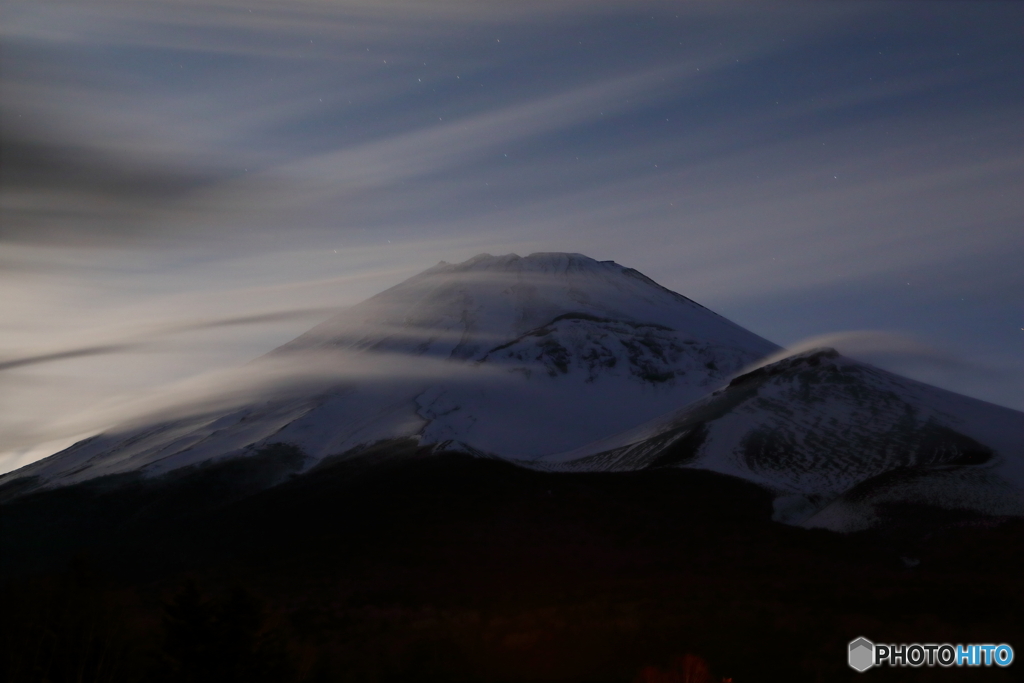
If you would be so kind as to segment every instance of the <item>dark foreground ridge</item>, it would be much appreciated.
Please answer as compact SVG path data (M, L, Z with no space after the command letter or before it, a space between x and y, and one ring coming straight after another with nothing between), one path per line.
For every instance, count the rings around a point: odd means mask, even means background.
M624 473L545 473L459 453L432 454L403 441L379 445L355 459L324 462L308 474L290 477L305 459L297 449L279 443L253 457L200 467L157 479L103 479L17 498L1 507L5 681L54 681L638 681L645 666L667 670L687 654L708 661L716 681L860 681L846 665L846 644L862 634L879 642L1024 643L1022 567L1024 524L947 513L939 526L935 510L904 510L905 526L849 536L772 524L770 495L749 483L708 472L670 468ZM1012 680L1013 670L942 671L925 668L870 671L876 680Z

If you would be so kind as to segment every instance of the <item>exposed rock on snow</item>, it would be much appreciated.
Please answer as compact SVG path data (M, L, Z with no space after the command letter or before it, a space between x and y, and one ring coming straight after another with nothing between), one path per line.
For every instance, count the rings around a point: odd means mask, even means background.
M746 479L776 491L776 520L844 530L863 528L882 518L887 504L919 504L999 515L1024 515L1024 413L938 389L844 357L827 348L790 357L732 379L728 386L669 415L615 437L541 460L549 467L574 470L633 470L671 465L710 470Z

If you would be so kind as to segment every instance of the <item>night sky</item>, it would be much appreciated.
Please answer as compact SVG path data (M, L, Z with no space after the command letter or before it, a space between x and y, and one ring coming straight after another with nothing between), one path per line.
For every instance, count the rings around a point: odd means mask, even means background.
M247 362L348 306L442 260L457 262L475 255L567 250L629 266L773 341L791 347L829 343L845 353L952 390L1024 411L1024 4L1012 2L452 2L204 1L76 2L0 3L0 123L3 139L0 239L0 472L22 465L112 423L118 407L179 381Z

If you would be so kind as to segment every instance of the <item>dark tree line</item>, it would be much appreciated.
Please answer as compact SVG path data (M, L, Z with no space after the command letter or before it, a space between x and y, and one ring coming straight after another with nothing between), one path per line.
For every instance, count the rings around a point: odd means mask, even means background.
M262 603L247 591L236 587L222 600L204 597L194 580L187 580L179 593L164 607L162 656L167 666L161 671L163 679L185 683L277 682L291 680L293 672L284 641L278 630L270 626Z
M118 683L134 681L170 681L186 683L281 682L295 680L295 671L282 630L269 618L262 601L238 586L219 597L204 594L195 580L185 580L176 594L155 606L141 603L134 593L111 586L84 562L76 559L68 571L56 576L5 585L3 595L2 679L10 683Z

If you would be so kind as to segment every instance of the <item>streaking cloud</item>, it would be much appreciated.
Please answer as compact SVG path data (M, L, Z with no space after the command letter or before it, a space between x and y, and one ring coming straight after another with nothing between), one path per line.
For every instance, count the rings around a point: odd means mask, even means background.
M323 311L353 305L440 260L459 261L479 253L570 251L628 264L783 345L840 329L884 329L921 339L984 373L916 364L915 376L1004 405L1023 407L1019 306L1023 167L1016 11L1011 4L929 5L926 23L917 4L736 5L719 3L210 2L7 3L1 34L0 119L4 148L0 211L0 433L21 458L69 431L47 426L92 409L254 359L300 333ZM175 324L236 319L246 324L174 330Z

